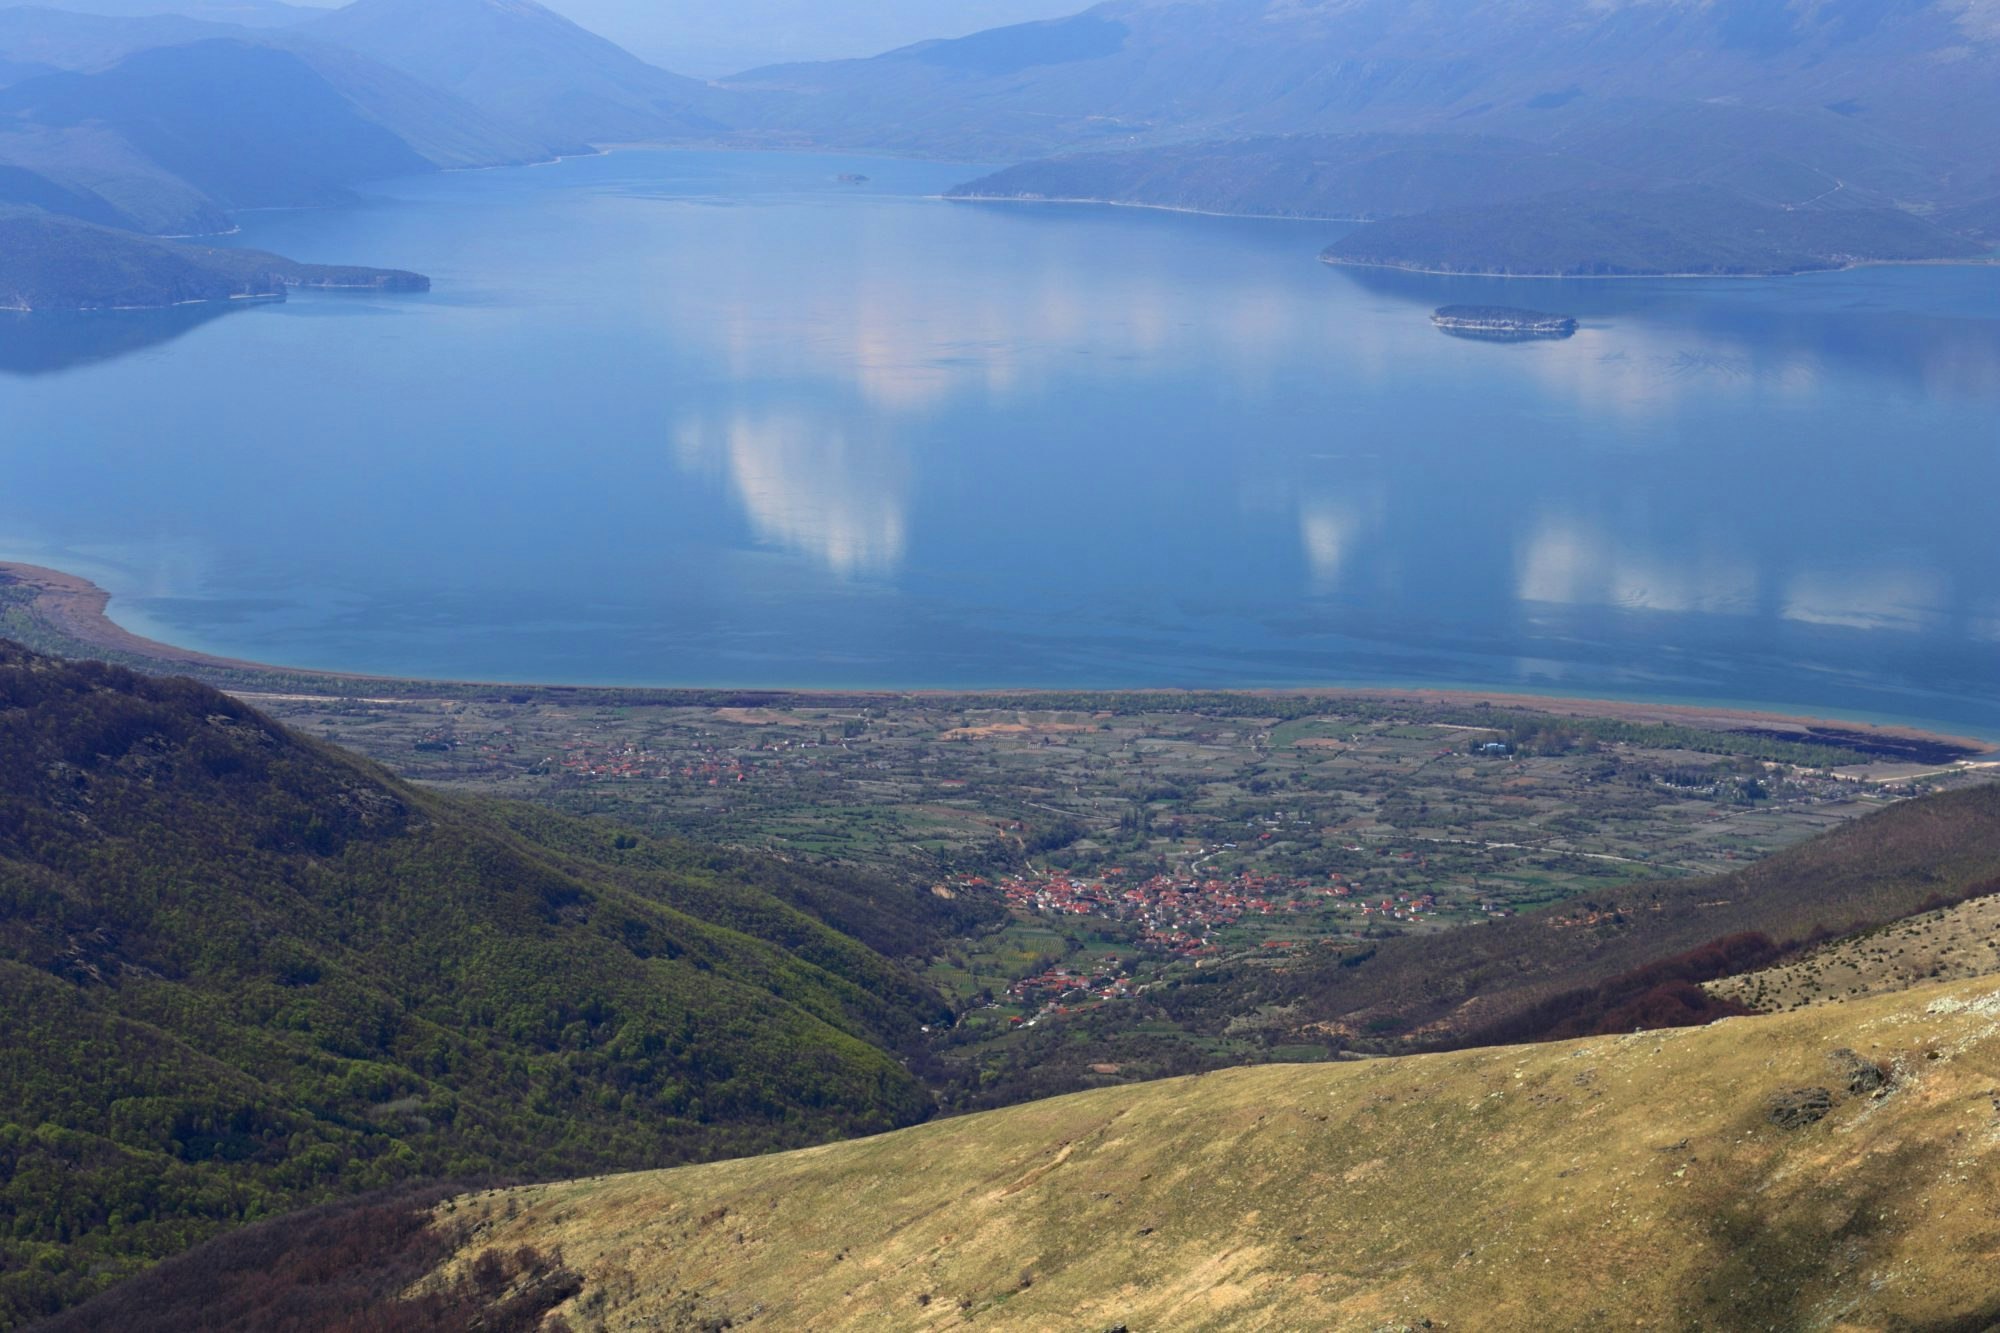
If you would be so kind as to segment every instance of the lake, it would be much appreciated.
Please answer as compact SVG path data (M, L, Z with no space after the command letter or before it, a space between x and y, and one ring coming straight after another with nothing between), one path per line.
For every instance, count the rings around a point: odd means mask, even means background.
M539 167L391 181L348 208L248 215L238 242L313 260L416 267L436 279L430 296L300 295L287 305L0 321L0 555L77 571L114 591L113 617L137 632L234 657L386 674L545 682L826 687L1462 685L1550 693L1732 702L1953 725L2000 738L2000 268L1900 267L1770 281L1498 282L1328 268L1315 257L1341 227L1070 207L947 203L934 196L979 168L818 156L633 151ZM1510 345L1446 337L1428 317L1444 303L1508 304L1577 315L1575 338Z

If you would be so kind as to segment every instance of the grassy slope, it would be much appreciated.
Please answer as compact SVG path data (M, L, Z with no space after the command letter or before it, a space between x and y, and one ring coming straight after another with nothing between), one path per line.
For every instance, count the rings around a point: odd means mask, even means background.
M536 813L540 844L509 827L505 809L411 790L363 762L285 732L207 688L92 666L62 666L0 646L0 1075L0 1324L71 1301L137 1266L251 1218L400 1181L469 1173L558 1174L749 1152L909 1124L930 1112L925 1092L893 1055L945 1012L936 997L884 958L763 890L747 857L710 869L616 831ZM782 892L792 871L767 870Z
M2000 1315L2000 992L1991 980L1708 1028L1335 1066L1268 1067L1074 1096L783 1156L476 1196L452 1210L489 1218L462 1250L557 1245L586 1288L566 1312L577 1329L700 1328L699 1320L750 1314L774 1327L891 1328L1131 1328L1983 1328ZM1783 1130L1766 1116L1772 1094L1817 1086L1835 1093L1832 1115L1814 1126ZM1895 1069L1888 1094L1850 1093L1834 1052L1848 1047Z

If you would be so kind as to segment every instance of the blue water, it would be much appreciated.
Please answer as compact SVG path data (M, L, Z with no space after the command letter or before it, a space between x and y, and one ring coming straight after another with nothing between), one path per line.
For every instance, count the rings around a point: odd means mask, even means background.
M240 241L304 258L413 266L436 278L432 296L301 296L285 306L0 323L0 554L85 572L113 589L117 619L157 638L259 660L395 674L542 681L865 687L1433 684L1740 702L1950 723L2000 737L2000 269L1893 268L1775 281L1500 283L1330 269L1314 257L1339 228L1101 209L949 204L933 197L970 168L827 157L631 152L549 166L392 182L342 210L249 215ZM1451 339L1427 322L1437 304L1488 301L1570 312L1584 321L1574 340L1511 345Z

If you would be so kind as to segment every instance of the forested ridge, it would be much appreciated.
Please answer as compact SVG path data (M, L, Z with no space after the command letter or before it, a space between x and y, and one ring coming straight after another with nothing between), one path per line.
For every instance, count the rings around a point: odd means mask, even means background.
M947 1010L900 965L793 904L847 911L892 889L731 853L658 843L602 825L414 790L362 761L281 729L212 689L93 664L64 664L0 645L0 975L9 1019L0 1036L0 1327L55 1310L156 1259L259 1216L404 1182L473 1175L553 1176L739 1154L890 1128L927 1118L932 1101L900 1059Z

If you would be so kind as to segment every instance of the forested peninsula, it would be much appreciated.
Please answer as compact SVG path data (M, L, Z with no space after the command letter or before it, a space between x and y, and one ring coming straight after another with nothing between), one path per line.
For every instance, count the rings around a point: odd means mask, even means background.
M25 312L152 308L207 302L284 299L289 290L299 288L428 292L431 280L420 274L398 270L300 263L265 252L193 245L151 238L31 210L0 211L0 310Z

